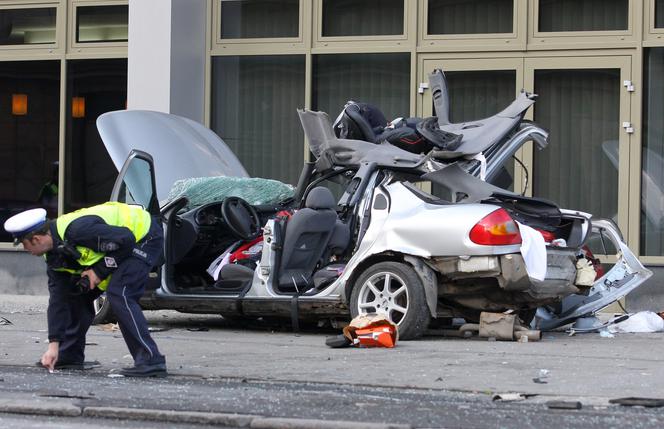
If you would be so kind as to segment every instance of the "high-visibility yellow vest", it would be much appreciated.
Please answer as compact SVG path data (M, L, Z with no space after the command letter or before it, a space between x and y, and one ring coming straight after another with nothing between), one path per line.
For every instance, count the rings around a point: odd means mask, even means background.
M147 234L151 224L151 214L140 207L117 202L108 202L103 204L81 209L58 217L56 221L56 226L59 236L64 239L67 227L75 220L84 216L93 215L101 217L108 225L126 227L131 230L137 243ZM78 264L84 267L92 266L106 255L83 246L76 246L77 251L82 255L77 261ZM62 271L74 274L78 274L82 273L83 269L76 270L65 268L57 268L56 271ZM110 275L98 285L99 289L106 290L111 277Z

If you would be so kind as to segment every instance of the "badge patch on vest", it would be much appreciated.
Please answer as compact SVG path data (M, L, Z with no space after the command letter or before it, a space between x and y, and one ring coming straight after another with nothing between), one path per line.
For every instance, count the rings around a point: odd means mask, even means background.
M104 256L104 261L107 268L117 268L117 264L114 258L106 256L105 258Z
M137 248L134 248L132 251L133 254L138 257L147 261L148 257L147 253Z

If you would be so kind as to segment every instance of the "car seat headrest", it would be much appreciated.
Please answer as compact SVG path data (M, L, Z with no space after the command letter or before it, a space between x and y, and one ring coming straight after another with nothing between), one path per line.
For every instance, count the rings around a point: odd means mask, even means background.
M333 209L336 205L335 200L330 190L326 188L322 187L316 187L310 191L307 197L305 205L307 208L316 209Z

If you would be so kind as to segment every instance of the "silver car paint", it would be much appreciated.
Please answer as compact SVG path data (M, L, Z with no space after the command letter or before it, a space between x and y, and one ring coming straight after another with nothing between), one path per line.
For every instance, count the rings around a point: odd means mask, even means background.
M119 171L132 149L138 149L149 153L154 159L157 195L160 202L165 200L175 180L197 177L227 176L248 177L248 174L236 156L213 131L194 121L181 117L160 112L132 110L109 112L102 115L97 119L97 126L101 137L116 167Z
M340 278L321 292L310 297L319 300L346 301L345 287L357 267L370 256L385 252L399 252L405 254L410 262L443 255L487 255L519 252L519 246L502 246L495 248L474 245L467 238L468 231L477 221L498 207L484 204L471 204L442 206L425 203L399 182L376 188L375 175L355 213L363 213L371 207L376 195L381 194L389 198L390 206L388 210L371 209L371 219L366 232ZM123 111L106 114L99 118L98 128L116 166L120 166L131 149L138 148L151 153L155 159L160 199L175 179L215 175L248 176L239 161L223 142L211 131L193 121L157 112ZM605 229L620 252L618 263L592 287L590 296L586 301L562 315L547 314L548 326L557 326L580 316L593 313L621 298L644 282L652 273L643 266L622 240L619 230L610 221L594 221L593 227ZM247 297L287 300L291 297L276 294L270 287L269 272L260 272L261 266L274 267L274 253L267 251L255 274L252 288ZM158 295L197 299L201 295L172 293L163 280ZM446 241L430 241L431 230L440 230ZM206 300L228 299L228 297L206 295ZM574 211L560 210L564 213L591 216ZM463 224L463 229L452 226ZM427 290L428 299L432 291Z

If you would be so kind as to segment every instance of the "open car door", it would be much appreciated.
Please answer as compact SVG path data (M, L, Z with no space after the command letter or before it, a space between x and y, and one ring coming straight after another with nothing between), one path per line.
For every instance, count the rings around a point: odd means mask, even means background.
M153 158L148 153L138 150L132 150L126 160L118 176L111 194L111 201L116 201L131 204L136 204L140 205L155 216L159 215L159 202L157 197L155 179Z

